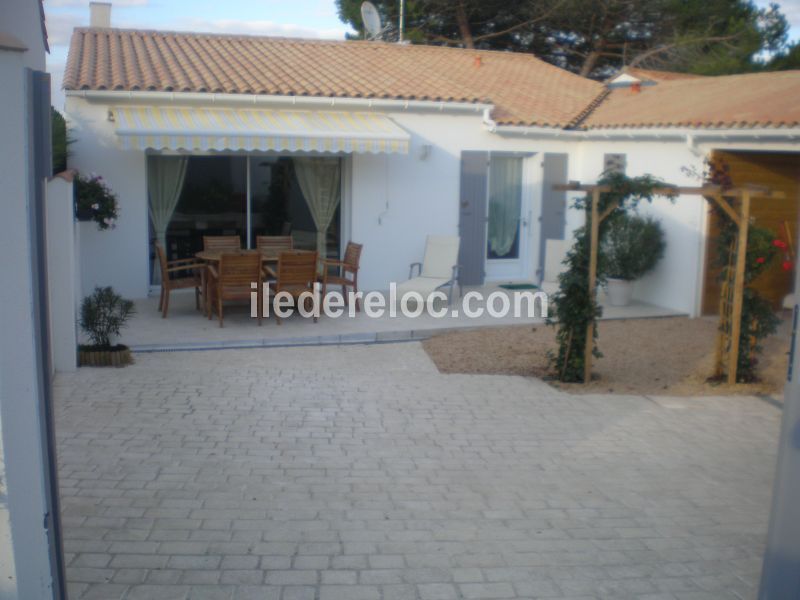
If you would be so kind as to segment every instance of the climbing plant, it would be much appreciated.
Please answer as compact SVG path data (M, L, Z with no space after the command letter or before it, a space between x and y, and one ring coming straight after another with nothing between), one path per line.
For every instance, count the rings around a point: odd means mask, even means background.
M598 358L602 356L597 345L597 319L602 316L602 308L597 304L593 291L589 287L591 208L591 194L575 201L573 207L584 212L586 216L585 225L574 232L575 241L564 261L566 268L559 276L559 290L551 297L555 308L548 320L549 325L556 327L557 351L550 354L551 363L559 380L565 382L583 382L585 351L590 324L592 335L592 355ZM600 193L598 214L602 215L608 210L613 211L599 224L600 240L614 219L636 206L643 200L651 202L657 189L666 186L663 182L649 175L630 177L618 172L605 172L598 181L599 186L609 187L609 191ZM598 255L597 284L604 282L606 273L606 262L601 251Z
M747 383L757 381L757 356L762 350L761 344L764 339L775 332L780 320L774 313L771 303L760 294L751 284L773 265L786 243L776 237L771 230L749 224L748 241L746 255L741 324L736 376L737 383ZM739 227L727 218L723 223L718 240L718 254L722 280L728 278L727 270L735 267L727 260L730 250L735 241Z
M778 238L773 231L755 225L751 222L748 226L741 322L736 377L737 383L750 383L758 380L757 368L758 360L757 355L761 353L763 340L776 331L780 320L775 313L770 302L762 296L752 284L775 264L776 259L782 258L781 268L791 270L793 266L786 242ZM715 206L715 212L719 217L720 231L717 241L716 261L720 270L719 279L723 282L732 278L730 271L735 268L730 256L738 236L738 225L722 210ZM720 186L724 191L733 188L730 166L724 160L712 159L705 162L704 179L708 183Z

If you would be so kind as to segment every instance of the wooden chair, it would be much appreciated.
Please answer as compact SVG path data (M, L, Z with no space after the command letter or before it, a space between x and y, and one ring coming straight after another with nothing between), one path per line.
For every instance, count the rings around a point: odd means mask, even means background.
M267 269L276 280L269 282L269 290L270 296L274 296L281 292L288 292L297 303L301 294L305 292L311 292L317 279L317 267L318 253L309 251L292 251L283 251L279 256L276 272ZM276 314L276 322L281 325L281 318ZM319 321L314 315L314 322ZM310 296L305 301L311 301Z
M292 237L287 235L288 236L256 236L256 248L267 253L273 253L277 256L280 252L293 249L293 242Z
M158 310L162 312L162 319L167 317L170 296L170 292L175 289L185 289L195 287L196 309L200 309L201 272L205 269L205 265L192 258L168 261L165 250L159 243L155 245L161 272L161 291ZM170 275L179 273L184 276L174 278Z
M203 236L203 242L204 250L211 251L241 250L241 241L239 236Z
M258 325L262 323L262 282L261 255L256 252L248 252L232 254L222 253L218 266L208 265L208 282L209 298L207 312L208 319L211 319L212 310L216 309L220 327L224 327L224 302L228 300L250 300L252 291L251 282L257 282Z
M343 296L347 299L346 287L352 287L354 293L358 293L358 273L363 245L348 241L343 258L340 260L335 260L327 259L323 261L323 278L322 297L324 298L326 294L328 285L341 285ZM360 300L356 297L355 302L356 310L360 312ZM338 269L334 275L329 274L330 266ZM352 274L352 278L347 276Z

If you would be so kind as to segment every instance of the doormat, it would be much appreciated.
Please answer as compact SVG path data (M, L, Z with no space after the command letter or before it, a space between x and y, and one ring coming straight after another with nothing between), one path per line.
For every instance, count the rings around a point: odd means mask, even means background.
M538 289L538 286L528 283L512 283L508 284L502 284L498 286L503 289L512 290L525 290Z

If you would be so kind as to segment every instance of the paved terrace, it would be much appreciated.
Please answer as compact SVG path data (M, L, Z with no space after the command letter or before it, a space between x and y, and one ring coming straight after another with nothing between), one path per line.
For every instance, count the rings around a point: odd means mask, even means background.
M683 399L611 396L569 396L534 380L517 377L440 375L417 343L400 344L139 354L135 365L124 369L83 369L56 381L57 428L68 581L71 599L379 600L490 599L532 598L690 600L755 597L765 539L780 409L754 397Z
M334 318L321 317L317 323L298 315L285 319L279 327L273 316L260 327L249 315L249 305L232 302L225 306L225 328L220 328L215 316L209 321L195 309L193 292L189 291L172 293L168 318L163 320L157 309L158 297L136 301L136 314L123 332L122 341L136 350L182 349L281 346L289 345L362 343L419 340L438 332L455 329L505 325L542 323L542 318L515 318L513 314L503 318L495 318L486 313L480 318L468 318L463 315L460 303L454 300L452 308L461 311L457 318L435 318L425 312L417 318L404 317L399 311L397 317L390 317L388 312L380 318L369 318L362 311L353 318L345 316ZM604 306L604 319L676 316L682 313L661 307L635 301L631 306L621 308ZM495 285L482 288L466 288L464 290L479 289L486 296L497 290L511 298L514 292L499 289ZM527 304L521 310L527 315ZM484 305L475 303L470 308Z

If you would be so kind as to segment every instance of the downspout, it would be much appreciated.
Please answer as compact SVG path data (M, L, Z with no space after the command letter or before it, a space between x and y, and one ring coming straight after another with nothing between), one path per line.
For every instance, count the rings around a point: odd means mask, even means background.
M690 317L695 318L702 316L703 304L703 298L706 279L705 276L706 253L708 242L708 213L705 200L701 199L699 210L699 224L700 232L698 244L698 262L695 279L695 292L694 305ZM697 145L697 141L694 133L690 132L686 134L686 145L691 154L698 158L704 158L704 154Z
M698 157L703 157L703 152L698 148L696 139L694 133L686 133L686 143L689 150L692 154Z
M491 108L487 107L488 108L484 108L482 122L489 132L495 133L497 129L497 123L491 119Z

